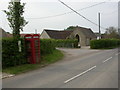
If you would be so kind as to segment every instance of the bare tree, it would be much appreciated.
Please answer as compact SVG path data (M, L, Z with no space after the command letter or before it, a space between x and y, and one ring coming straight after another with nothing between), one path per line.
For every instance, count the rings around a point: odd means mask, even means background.
M105 38L115 38L120 39L120 37L118 31L115 27L109 27L108 29L107 27L105 34Z

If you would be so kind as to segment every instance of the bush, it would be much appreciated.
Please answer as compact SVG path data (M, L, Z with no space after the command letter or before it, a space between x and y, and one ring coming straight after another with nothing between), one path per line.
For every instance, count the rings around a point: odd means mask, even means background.
M22 52L19 52L18 49L18 44L17 40L15 40L12 38L3 38L2 41L2 67L4 68L14 66L23 64L27 62L25 55L25 48L23 44L24 44L24 40L22 39L21 38L22 44Z
M66 40L62 40L48 39L40 39L40 43L41 47L40 45L41 52L41 56L42 55L53 53L53 52L55 49L55 47L63 47L72 48L77 47L78 43L77 40L72 40L68 39Z
M3 38L2 41L2 67L5 68L19 65L23 64L27 64L28 63L27 59L27 55L25 46L25 42L23 38L21 38L22 43L21 44L22 48L22 52L20 52L18 51L19 47L18 49L18 44L17 40L15 40L12 38ZM57 47L77 47L77 40L62 40L46 39L40 39L40 46L41 56L43 56L47 54L50 54L54 52L55 48L55 47L59 46Z
M115 48L120 46L120 40L118 39L102 39L98 40L91 40L90 45L91 48L94 49L102 49Z
M56 45L56 41L53 39L40 39L40 47L41 55L43 55L53 53L53 52L55 49Z
M56 40L56 47L62 47L73 48L77 48L78 46L78 41L75 39L68 39L66 40Z
M27 59L27 55L25 46L24 42L25 42L23 38L21 39L22 43L21 44L22 48L22 52L19 52L18 49L18 44L17 40L15 40L12 38L3 38L2 41L2 66L3 68L10 67L14 66L28 63ZM53 52L55 49L56 44L55 40L49 39L41 39L40 42L41 43L40 46L41 56L48 54L53 53Z

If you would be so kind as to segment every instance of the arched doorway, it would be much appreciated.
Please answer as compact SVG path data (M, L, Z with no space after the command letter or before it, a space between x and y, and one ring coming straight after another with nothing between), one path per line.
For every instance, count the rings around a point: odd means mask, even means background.
M80 39L80 37L77 33L76 38L78 41L78 47L81 48Z
M76 38L78 41L79 43L80 39L80 38L78 34L77 33Z

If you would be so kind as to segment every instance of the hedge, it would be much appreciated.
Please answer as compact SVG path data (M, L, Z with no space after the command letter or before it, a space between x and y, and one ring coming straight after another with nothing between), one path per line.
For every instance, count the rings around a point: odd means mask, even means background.
M77 48L78 46L78 41L75 39L67 39L65 40L56 40L56 46L59 47L74 48Z
M25 58L26 54L25 56L25 50L24 43L23 39L21 39L22 43L22 52L19 52L18 49L18 44L17 40L15 40L12 38L3 38L2 41L2 68L4 68L14 66L23 64L27 63L26 56Z
M43 55L53 53L53 52L55 49L56 45L56 41L53 39L40 39L40 45L41 55Z
M55 49L55 47L62 47L73 48L78 46L78 44L77 40L72 40L68 39L66 40L62 40L48 39L40 39L40 43L41 47L40 45L41 49L41 54L43 55L52 53Z
M120 39L101 39L99 40L91 40L90 44L90 48L93 49L102 49L115 48L120 46Z
M19 52L18 47L18 41L13 39L14 38L3 38L2 41L2 68L10 67L23 64L27 64L28 63L27 59L27 55L25 46L25 42L23 38L21 40L22 44L21 42L22 49L22 52ZM55 40L41 39L40 42L41 43L40 46L41 56L43 55L52 53L55 49L55 46L57 46L53 43L56 43Z
M13 39L14 38L3 38L2 41L2 68L10 67L23 64L27 64L28 63L27 59L27 55L25 46L25 42L23 38L20 39L22 43L21 44L22 48L22 52L19 52L18 47L18 41ZM40 39L40 46L41 56L48 54L54 53L53 52L55 49L55 47L76 47L77 45L77 40L62 40L46 39Z

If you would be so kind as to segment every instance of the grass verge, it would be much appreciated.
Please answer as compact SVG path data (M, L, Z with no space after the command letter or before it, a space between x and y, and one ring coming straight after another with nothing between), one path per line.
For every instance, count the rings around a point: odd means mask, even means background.
M63 54L61 51L57 50L56 50L52 53L47 55L41 56L41 63L35 64L26 64L18 66L7 68L2 70L2 72L13 74L18 74L27 72L33 70L46 66L57 61L62 59L64 55Z

